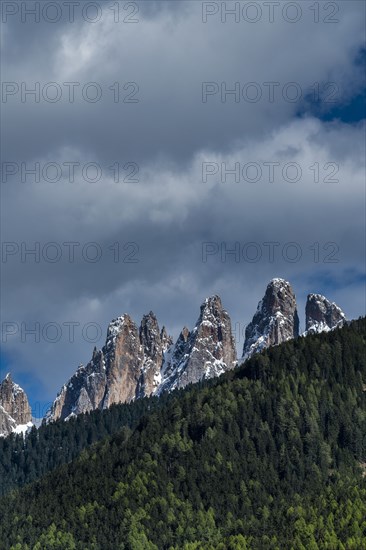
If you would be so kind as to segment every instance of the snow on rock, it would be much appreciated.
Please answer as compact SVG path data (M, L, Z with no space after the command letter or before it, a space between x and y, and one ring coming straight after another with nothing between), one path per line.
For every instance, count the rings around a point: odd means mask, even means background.
M0 384L0 436L6 436L13 432L18 433L22 433L32 426L32 415L31 410L26 393L24 391L18 384L14 383L9 372Z
M161 382L161 370L164 354L171 345L173 341L164 328L160 331L155 314L151 312L143 317L139 329L129 315L125 314L111 321L108 326L105 344L101 350L94 349L91 361L86 366L80 365L76 372L62 388L45 418L45 423L61 419L70 419L75 415L93 410L106 408L115 403L129 402L139 397L143 397L155 393Z
M201 306L200 315L194 328L191 332L185 327L182 331L175 345L166 358L163 368L163 379L157 394L177 388L182 388L188 384L197 382L202 379L217 376L230 369L234 368L237 363L234 339L231 330L231 323L228 313L223 309L220 297L216 295L206 299Z
M28 423L20 425L17 425L14 431L14 433L19 434L23 434L24 437L32 428L33 427L33 423L32 422L28 422Z
M250 356L272 345L277 345L292 338L296 338L299 334L299 321L297 312L296 299L295 295L291 287L290 283L280 278L274 278L268 285L264 297L258 304L257 310L251 322L247 327L245 333L245 338L242 361L246 360Z
M139 337L141 344L143 357L141 369L141 375L138 384L136 395L138 397L149 396L155 392L161 382L161 371L165 350L172 344L172 339L167 335L165 327L160 331L157 319L151 310L150 313L143 316L139 331Z
M337 327L342 326L346 320L345 315L339 306L333 302L331 302L321 294L309 294L307 298L305 313L306 317L306 330L304 335L318 333L332 330Z
M60 419L67 419L84 412L108 407L114 403L129 402L135 399L170 391L204 379L215 377L236 366L237 362L234 339L232 334L230 317L223 307L219 296L215 295L206 299L201 306L199 317L192 331L184 327L174 345L164 326L160 331L157 319L152 311L144 315L139 328L127 313L114 319L108 326L105 344L101 350L94 349L91 360L86 366L80 365L73 376L61 389L44 421L48 422ZM289 282L281 278L274 278L267 286L264 297L259 303L255 314L246 329L242 361L269 346L279 344L299 335L299 323L295 295ZM329 330L341 324L345 318L340 308L320 295L314 294L308 296L306 312L307 333ZM14 385L13 394L19 391Z

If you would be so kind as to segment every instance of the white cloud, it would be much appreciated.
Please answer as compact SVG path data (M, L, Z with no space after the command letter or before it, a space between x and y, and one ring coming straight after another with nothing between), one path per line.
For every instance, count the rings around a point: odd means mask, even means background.
M142 314L151 308L160 311L160 321L177 334L180 325L195 317L204 296L216 292L223 295L234 323L244 324L249 320L268 280L277 274L293 280L300 294L320 289L308 287L308 279L325 271L335 280L352 269L357 275L363 268L361 233L364 221L363 198L364 167L361 147L363 127L347 128L340 124L326 124L314 119L298 119L269 134L265 140L251 141L227 155L207 151L198 153L186 171L174 171L156 163L140 172L146 176L137 184L114 184L111 179L91 185L80 181L45 187L41 183L23 186L21 204L18 191L9 186L8 208L4 218L8 233L29 242L36 241L61 243L73 240L82 243L97 241L105 254L97 264L85 262L79 255L76 263L68 264L66 256L58 264L20 264L19 256L12 258L3 266L7 282L4 309L5 319L30 322L37 319L40 323L74 321L83 326L90 322L100 323L104 334L109 318L128 310L138 322ZM20 362L43 377L51 393L73 371L77 362L88 358L92 344L80 338L71 344L62 339L58 344L33 344L31 336L26 344L21 344L18 337L9 337L7 348L18 355ZM257 263L222 261L219 253L209 257L207 263L202 263L202 243L207 241L233 248L234 243L258 242L264 257ZM216 163L218 167L253 162L262 168L263 180L253 183L241 180L238 184L229 175L226 184L220 181L220 172L202 183L202 162ZM117 240L122 243L137 242L140 247L137 264L112 263L112 254L107 248ZM347 297L347 304L341 304L352 317L362 313L356 297L350 298L350 294L359 292L359 284L349 290L337 291L337 296ZM290 240L299 243L303 255L297 263L284 262L280 252ZM301 180L295 183L282 180L282 168L289 162L296 162L302 172ZM337 174L338 183L324 183L324 166L330 162L339 167ZM335 256L339 263L323 263L332 249L321 249L329 240L340 247ZM280 166L273 183L269 183L264 162L278 162ZM262 243L279 241L274 263L270 263L267 249ZM308 247L319 241L319 262L314 264L314 252ZM320 166L320 182L314 182L314 162ZM340 147L345 131L348 145ZM27 276L19 275L19 267Z

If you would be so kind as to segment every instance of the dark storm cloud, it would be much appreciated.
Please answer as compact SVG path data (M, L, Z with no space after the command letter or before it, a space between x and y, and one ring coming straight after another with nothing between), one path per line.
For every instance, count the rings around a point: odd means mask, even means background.
M66 145L86 149L107 162L122 158L142 162L163 155L177 162L186 162L199 149L229 150L233 143L248 136L262 135L290 118L301 108L302 100L292 102L285 97L301 92L303 100L307 94L317 94L316 83L320 83L319 95L325 100L339 101L357 88L362 77L362 69L352 65L362 38L362 23L359 16L361 5L348 3L347 10L341 10L340 22L332 25L311 23L309 9L299 22L291 25L279 18L272 24L263 19L256 24L235 24L229 19L224 25L218 16L203 24L201 3L183 2L173 8L168 1L152 5L140 3L139 22L135 24L115 24L107 14L97 23L89 24L77 17L74 23L46 24L13 24L4 37L3 70L4 80L32 87L38 81L42 90L47 83L56 82L62 90L60 102L51 103L42 99L37 105L29 95L25 104L20 101L21 93L9 97L4 112L8 135L5 157L30 159ZM82 98L83 85L95 81L102 90L101 100L90 104ZM140 88L134 97L139 103L127 104L122 102L131 91L122 89L127 82L135 82ZM219 91L202 103L202 82L212 82ZM239 103L235 102L232 95L221 101L221 85L229 91L237 84L240 89ZM68 103L69 89L64 82L77 82L81 84L75 90L75 104ZM120 103L114 103L114 92L109 89L116 81L121 84ZM274 102L269 102L269 82L274 83ZM257 93L260 98L256 103L251 100ZM286 88L293 81L298 88ZM333 81L335 88L323 88ZM351 24L355 31L348 32Z
M93 344L83 339L80 328L91 321L100 324L103 333L96 345L102 345L107 324L112 317L128 311L137 322L150 308L175 336L185 323L191 327L198 316L200 302L208 295L218 292L232 317L239 350L243 344L241 332L250 319L269 279L281 275L294 283L302 310L306 293L329 290L349 317L359 315L363 246L360 236L363 226L364 127L322 122L310 117L296 118L300 106L277 96L274 102L222 101L218 93L202 103L202 82L257 83L265 94L264 82L295 83L305 92L314 89L314 83L336 83L344 98L358 92L362 70L353 63L362 42L362 3L340 3L339 24L312 23L309 14L297 23L222 24L217 16L203 25L200 3L151 2L141 5L138 25L116 25L107 16L94 25L84 22L30 25L13 22L4 29L3 80L21 83L97 82L103 89L103 97L96 104L77 98L72 105L64 97L58 103L22 101L15 95L2 105L7 136L2 160L18 163L19 172L1 184L6 208L3 212L3 240L20 248L3 263L3 320L19 323L78 322L74 343L67 340L65 332L56 344L42 338L38 344L30 334L22 343L20 332L3 342L13 372L30 372L39 379L47 399L52 397L81 361L88 361ZM31 169L35 164L80 162L72 183L64 171L59 182L35 181L31 174L21 184L21 162ZM223 166L228 169L251 162L262 168L262 180L252 181L223 179ZM138 103L113 103L113 92L107 88L116 81L139 83ZM22 243L29 248L54 243L63 251L60 260L52 263L41 255L37 263L29 255L22 258ZM114 182L111 167L117 161L123 166L128 160L139 164L138 182ZM96 183L83 181L80 168L90 162L99 163L104 176ZM296 163L302 171L298 182L285 181L282 172L286 163ZM82 256L83 245L96 242L103 255L94 263ZM263 256L256 262L243 258L246 243L256 243ZM283 252L291 241L300 246L301 256L296 263L285 258ZM274 181L269 181L268 166L271 161L280 165ZM70 261L64 243L77 242L74 261ZM269 260L267 242L279 242L273 262ZM334 263L324 261L332 250L323 246L335 242ZM240 259L224 254L239 244ZM208 162L215 173L203 180L203 171ZM203 260L205 243L210 243L211 254ZM115 262L116 242L120 248L119 262ZM122 261L130 253L137 262ZM339 282L320 287L322 280ZM338 182L327 182L333 171Z

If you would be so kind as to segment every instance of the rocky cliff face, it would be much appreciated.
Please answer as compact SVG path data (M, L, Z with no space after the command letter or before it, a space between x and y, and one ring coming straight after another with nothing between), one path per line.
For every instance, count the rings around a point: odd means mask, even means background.
M126 314L113 320L108 326L106 342L102 350L94 349L93 356L90 362L85 366L81 365L68 382L64 385L45 418L45 423L59 419L67 419L74 415L93 410L106 408L115 403L129 402L136 398L148 396L155 392L161 381L161 370L165 351L171 345L172 341L164 327L160 332L157 320L154 314L151 312L143 317L140 328L138 328L129 315Z
M299 335L299 320L297 312L296 299L295 295L289 283L283 279L275 278L268 285L263 299L259 303L256 312L251 322L246 328L244 345L243 350L243 360L269 346L276 345Z
M91 361L85 366L81 365L69 381L61 390L46 417L45 422L62 419L88 411L105 408L115 403L128 402L145 396L156 395L197 382L202 379L215 377L237 365L235 345L229 315L223 308L218 295L206 299L201 306L199 318L193 330L184 327L175 344L164 328L160 331L158 322L153 311L144 316L139 328L127 314L115 319L109 324L105 346L100 350L94 349ZM289 283L283 279L277 278L270 282L251 322L246 329L242 361L265 348L299 336L299 323L295 295ZM306 325L307 333L330 330L345 320L344 314L337 305L316 294L309 294L306 308Z
M10 434L16 430L17 425L14 419L8 414L4 408L0 405L0 437L2 437L6 436Z
M155 393L160 384L162 379L161 372L165 352L172 343L172 339L167 334L164 326L160 333L157 320L153 312L148 313L150 314L144 316L141 323L139 334L141 344L144 358L137 390L137 397L148 396Z
M218 376L227 370L234 368L237 362L234 338L231 331L231 323L229 315L222 307L221 299L217 296L211 296L201 306L200 315L194 329L190 333L186 327L181 332L176 344L165 358L165 362L162 383L157 392L168 391L177 388L182 388L188 384L197 382L202 379Z
M161 374L162 381L157 391L159 394L169 385L168 381L172 381L177 373L177 368L184 358L188 358L189 352L189 342L190 332L188 328L184 326L175 344L172 343L167 349L164 355L164 359Z
M71 416L90 411L99 408L102 406L105 393L106 379L104 356L102 351L94 349L92 360L86 366L80 365L76 372L68 382L62 388L46 416L46 421L69 418Z
M0 384L0 435L5 436L15 431L18 432L24 431L28 427L32 425L32 415L27 396L23 389L13 381L9 373L4 380Z
M139 337L139 332L138 328L128 314L118 319L114 323L109 325L106 344L102 350L105 356L107 381L106 386L106 391L103 403L103 408L108 407L114 403L125 402L129 402L136 397L136 391L144 361L142 346Z
M224 309L218 296L212 296L202 304L199 318L193 332L184 327L175 345L164 328L160 331L157 319L152 312L144 316L139 329L127 314L112 321L108 328L106 343L102 350L94 350L92 360L85 366L81 365L69 381L61 390L46 417L45 422L69 418L80 413L108 407L114 403L128 402L134 399L183 387L200 379L214 377L235 366L236 362L235 342L232 335L230 318Z
M342 310L333 302L333 303L323 296L319 294L309 294L307 298L305 313L306 317L306 334L317 333L324 331L328 331L338 326L340 326L345 322L346 318Z

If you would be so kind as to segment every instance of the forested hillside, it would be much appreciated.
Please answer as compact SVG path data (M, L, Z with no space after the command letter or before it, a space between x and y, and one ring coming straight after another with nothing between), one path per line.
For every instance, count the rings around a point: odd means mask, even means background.
M282 550L359 550L366 549L366 480L361 466L366 460L366 320L362 319L331 332L297 339L267 350L247 361L243 366L220 377L175 393L140 417L134 430L126 428L83 450L77 459L56 469L30 485L0 499L0 549L125 550L229 549ZM31 435L36 450L29 464L36 464L40 450L35 432ZM59 430L74 430L73 424L64 424ZM102 419L101 413L90 418Z
M38 430L34 427L27 436L12 434L5 438L0 438L0 495L4 495L10 491L35 480L51 470L76 458L83 449L100 440L119 431L123 427L134 429L142 416L163 405L169 398L168 394L160 398L141 399L129 404L114 405L104 410L98 410L71 418L68 422L60 421L41 426Z

